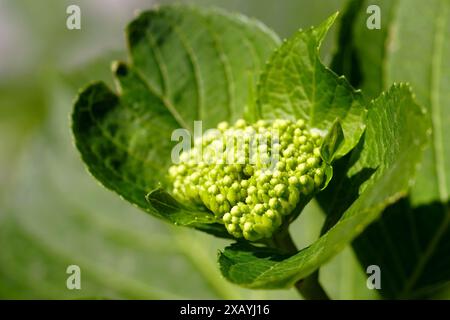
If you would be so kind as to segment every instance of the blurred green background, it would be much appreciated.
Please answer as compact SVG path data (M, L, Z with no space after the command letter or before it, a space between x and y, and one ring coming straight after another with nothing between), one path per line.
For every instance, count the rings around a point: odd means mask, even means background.
M92 80L102 79L111 84L110 61L126 58L123 29L137 11L172 1L130 0L86 0L82 1L42 0L0 0L0 298L35 298L52 299L93 298L144 299L189 298L299 299L295 290L251 291L227 283L220 275L216 261L217 251L226 245L228 241L216 239L196 231L169 226L146 215L103 188L87 173L72 143L69 119L71 105L79 87ZM334 12L344 8L345 0L310 1L306 0L197 0L192 2L204 5L213 5L240 12L261 20L283 37L287 37L299 28L317 24ZM377 298L377 293L366 289L364 272L355 259L349 247L321 270L321 282L333 299ZM324 217L313 202L291 229L298 246L302 247L312 242L318 235ZM66 7L75 3L81 7L82 30L66 30ZM81 290L67 290L66 285L66 267L73 264L81 267ZM331 61L335 40L332 30L322 51L324 61Z

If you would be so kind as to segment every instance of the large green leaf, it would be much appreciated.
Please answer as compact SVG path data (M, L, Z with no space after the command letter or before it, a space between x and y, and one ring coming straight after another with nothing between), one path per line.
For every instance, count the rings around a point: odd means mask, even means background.
M422 168L418 173L417 182L412 197L414 204L426 204L434 201L449 202L450 178L450 145L446 139L450 134L450 74L450 62L448 58L450 51L450 3L446 0L432 0L426 5L419 1L399 1L391 37L392 41L388 49L386 75L388 81L409 81L416 92L418 102L427 108L431 115L433 127L432 140L430 147L426 152ZM415 8L421 12L420 19L413 18L407 11L412 6L416 6ZM410 68L413 62L415 67Z
M387 92L374 101L369 109L366 132L360 145L352 154L352 160L346 176L353 183L358 182L358 196L344 212L335 225L316 241L293 256L281 255L271 249L259 248L243 243L238 243L226 248L219 256L222 273L231 281L247 287L256 288L276 288L290 286L299 280L307 276L338 252L364 230L364 228L376 219L385 207L406 195L427 139L428 123L423 111L413 100L409 87L402 85L395 85ZM361 174L365 174L366 170L372 171L365 181L361 181Z
M424 159L410 197L387 209L380 220L373 224L354 244L358 256L364 265L376 264L380 266L383 274L382 295L391 298L407 298L428 297L450 281L449 267L450 215L448 194L450 170L450 145L445 138L449 135L450 89L449 77L450 65L447 58L450 53L450 21L450 2L437 0L424 3L420 1L380 1L376 2L381 6L384 28L379 31L354 31L366 34L363 40L355 38L354 45L358 52L363 74L372 75L363 78L362 87L376 87L389 81L409 81L413 87L418 101L427 109L433 124L433 130L431 142L425 153ZM376 52L381 62L375 65L365 58L364 52ZM410 14L411 7L420 12L420 16ZM360 11L358 22L366 17L365 11ZM375 68L380 65L376 74L365 71ZM355 30L361 30L359 22L354 23ZM385 34L384 38L375 36L377 32ZM373 46L384 49L374 51Z
M301 30L278 49L271 57L260 79L257 95L259 116L263 118L272 118L305 119L310 127L319 129L327 132L332 126L336 119L340 119L345 140L335 157L343 156L351 150L359 140L364 129L364 121L366 110L363 105L360 92L355 91L344 78L338 76L322 64L319 57L320 46L327 32L333 23L337 15L333 15L318 27L309 29L305 31Z
M391 36L393 40L387 61L387 80L408 80L417 92L417 100L427 108L432 120L432 137L430 146L426 151L411 197L411 201L414 207L410 217L413 225L405 240L411 239L411 235L417 251L408 257L415 257L413 266L404 260L402 264L405 271L401 289L398 293L400 297L421 296L433 291L450 281L450 257L449 253L450 233L450 207L449 203L450 177L450 115L450 40L450 2L445 0L433 0L425 4L419 1L400 1L394 22L396 26ZM407 10L411 5L421 12L420 19L413 19ZM403 216L408 215L408 211L403 211ZM409 67L414 61L414 68ZM414 234L417 229L418 239Z
M231 121L243 116L243 112L251 97L248 93L255 90L248 85L256 82L259 72L270 52L276 47L278 40L274 34L260 23L238 15L227 14L217 10L208 10L185 6L168 6L143 13L127 27L127 35L131 64L116 62L112 67L118 86L116 95L102 83L91 84L78 95L73 114L73 128L76 144L91 173L103 184L137 206L158 217L177 224L191 226L216 234L223 234L224 227L216 223L205 209L183 207L161 188L168 188L167 170L171 163L171 150L175 144L171 139L172 131L183 128L193 133L194 120L202 120L203 131L226 119Z

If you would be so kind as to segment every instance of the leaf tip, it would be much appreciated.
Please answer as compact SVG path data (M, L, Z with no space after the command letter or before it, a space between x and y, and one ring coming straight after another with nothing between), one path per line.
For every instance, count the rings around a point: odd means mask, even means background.
M340 13L338 12L340 11L336 11L336 12L327 18L323 24L328 28L326 29L328 29L333 25Z

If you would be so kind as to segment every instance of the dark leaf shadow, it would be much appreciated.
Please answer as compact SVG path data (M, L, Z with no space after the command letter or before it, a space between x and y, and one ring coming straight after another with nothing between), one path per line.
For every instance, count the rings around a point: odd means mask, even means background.
M428 297L450 283L450 251L449 247L450 241L450 225L448 220L450 204L435 202L413 208L408 198L404 198L385 209L381 217L367 228L353 243L353 247L360 262L365 269L371 265L378 265L382 273L382 284L380 292L384 298L393 299L417 299Z
M377 169L375 168L364 168L350 177L347 176L348 169L352 167L360 157L365 138L365 134L364 133L353 152L338 160L333 165L333 171L336 173L326 189L319 193L316 197L321 207L327 216L324 224L322 228L321 234L325 233L337 223L344 213L360 195L359 191L362 184L363 184L370 179Z

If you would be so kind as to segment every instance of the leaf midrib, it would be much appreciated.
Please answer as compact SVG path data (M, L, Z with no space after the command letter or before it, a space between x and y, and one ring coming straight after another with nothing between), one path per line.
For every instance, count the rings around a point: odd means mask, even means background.
M141 80L145 83L147 87L155 96L159 98L164 105L170 112L180 126L192 132L192 128L187 123L172 103L170 97L170 87L167 82L169 78L164 60L153 36L147 32L146 36L149 40L151 49L157 63L157 66L163 82L162 84L163 92L160 94L146 78L137 67L135 70ZM219 60L222 65L226 77L229 115L229 117L233 117L233 107L236 103L235 83L231 66L228 58L220 43L218 34L210 28L210 23L203 13L191 6L192 12L200 17L214 43L214 48L217 54ZM199 120L204 119L204 91L203 80L200 73L199 66L196 56L192 48L188 43L186 37L180 28L169 19L168 21L172 26L188 56L193 72L195 80L197 99L197 116ZM255 52L254 44L245 35L241 37L245 45L250 51L253 57L252 61L259 66L261 58ZM221 16L226 20L231 18L222 13ZM234 22L241 23L241 21L233 20Z
M215 50L224 72L227 90L226 89L228 103L227 104L229 114L228 117L230 120L233 116L233 106L236 105L235 100L235 83L229 60L220 42L220 38L214 30L212 30L211 25L208 19L204 15L200 13L195 10L192 11L198 15L205 26L207 31L211 37L213 41L213 46Z

